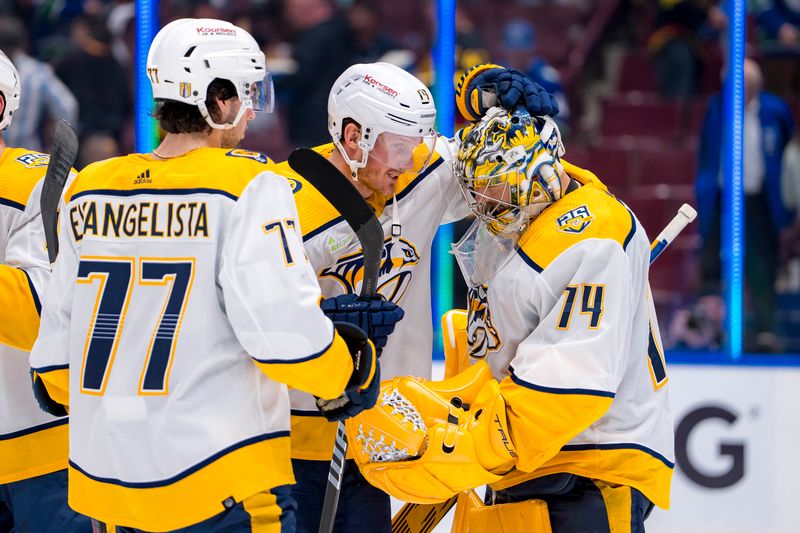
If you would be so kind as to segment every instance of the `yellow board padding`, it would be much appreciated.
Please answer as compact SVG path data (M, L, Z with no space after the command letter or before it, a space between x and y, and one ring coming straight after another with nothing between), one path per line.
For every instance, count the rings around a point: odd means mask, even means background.
M594 483L600 491L603 499L608 517L610 533L631 533L631 509L632 505L631 488L628 486L608 483L603 481L593 480Z
M0 485L35 477L67 468L68 452L68 426L65 420L57 425L46 424L46 428L11 439L0 440Z
M34 372L33 379L41 379L45 385L48 394L52 400L66 407L69 407L69 368L64 368L42 373Z
M235 450L170 485L148 488L135 488L94 480L70 465L69 472L69 505L76 511L106 523L121 525L156 532L177 529L201 522L225 510L223 502L231 497L238 503L253 495L273 487L295 483L290 460L290 437L279 437L258 442Z
M0 343L25 351L30 351L37 337L40 319L33 293L27 275L23 270L6 265L0 265L0 315Z
M445 366L444 377L449 378L458 375L469 367L470 361L468 354L467 329L468 312L464 309L451 309L442 315L441 322L445 361Z
M560 394L540 391L519 385L508 376L500 383L500 391L506 403L508 419L512 440L515 444L519 458L517 469L527 472L534 471L558 453L561 448L602 416L608 409L613 401L611 397L588 394Z
M255 361L258 367L270 378L296 389L302 390L324 399L334 399L341 395L353 373L353 361L346 343L339 334L335 333L331 344L324 353L312 359L306 361L293 363L263 363Z
M281 521L280 521L282 510L277 501L277 497L269 491L265 491L253 495L245 499L242 503L245 510L251 517L251 533L281 533Z

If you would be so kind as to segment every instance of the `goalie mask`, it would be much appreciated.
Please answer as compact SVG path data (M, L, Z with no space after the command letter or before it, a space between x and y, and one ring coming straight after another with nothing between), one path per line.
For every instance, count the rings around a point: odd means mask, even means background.
M518 233L546 207L560 198L562 193L559 175L561 170L560 159L564 152L558 128L550 117L533 117L523 110L510 112L498 107L489 110L481 121L465 130L454 164L454 172L459 180L464 198L477 217L485 222L488 228L495 233Z

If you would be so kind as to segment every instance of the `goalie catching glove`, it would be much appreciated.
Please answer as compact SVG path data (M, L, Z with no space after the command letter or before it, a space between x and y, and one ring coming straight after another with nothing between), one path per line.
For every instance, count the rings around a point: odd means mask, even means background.
M501 106L507 110L513 110L518 107L524 107L531 116L547 115L552 117L557 115L559 111L558 102L543 87L521 72L493 64L482 64L474 66L465 72L457 84L456 91L457 106L463 117L472 122L479 121L491 107Z
M362 329L347 322L334 322L337 332L345 342L353 359L353 373L342 395L332 400L317 398L316 403L318 408L328 421L338 421L354 416L375 405L380 387L380 370L374 346Z
M465 490L496 481L515 466L517 457L508 427L504 400L500 394L498 382L491 377L491 372L485 362L479 362L459 375L444 381L434 382L411 377L400 377L382 382L377 407L363 412L346 422L348 438L354 458L365 478L373 485L401 500L414 503L434 503L444 501Z
M388 336L394 331L395 325L404 317L404 311L395 303L381 298L363 299L354 294L346 294L324 299L319 306L332 322L347 322L355 325L362 329L372 341L379 357L388 340Z

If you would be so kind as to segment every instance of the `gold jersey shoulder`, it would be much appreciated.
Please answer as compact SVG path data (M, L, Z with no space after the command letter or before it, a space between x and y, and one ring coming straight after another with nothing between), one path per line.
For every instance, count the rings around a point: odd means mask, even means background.
M144 189L170 190L206 190L220 192L234 199L238 198L247 185L257 174L274 168L274 162L262 154L238 149L212 148L199 148L179 157L162 160L157 159L147 154L131 154L94 163L82 170L65 195L66 201L81 193L106 190L121 191L140 191Z
M589 171L564 162L564 170L582 185L553 204L539 215L521 237L519 244L520 251L541 269L547 268L559 255L571 247L587 239L609 239L617 241L624 249L636 229L633 216L626 206L609 193L604 184Z
M0 156L0 203L10 205L19 209L24 209L29 197L37 182L44 176L49 160L49 155L21 148L5 148Z

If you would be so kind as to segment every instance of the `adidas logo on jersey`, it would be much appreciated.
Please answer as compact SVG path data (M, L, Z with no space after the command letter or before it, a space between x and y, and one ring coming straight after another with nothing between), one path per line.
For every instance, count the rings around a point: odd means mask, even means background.
M565 233L578 234L585 230L594 219L586 206L582 205L562 215L556 219L558 230Z
M152 179L150 177L150 171L148 168L146 171L138 175L134 180L133 184L135 185L152 183Z

